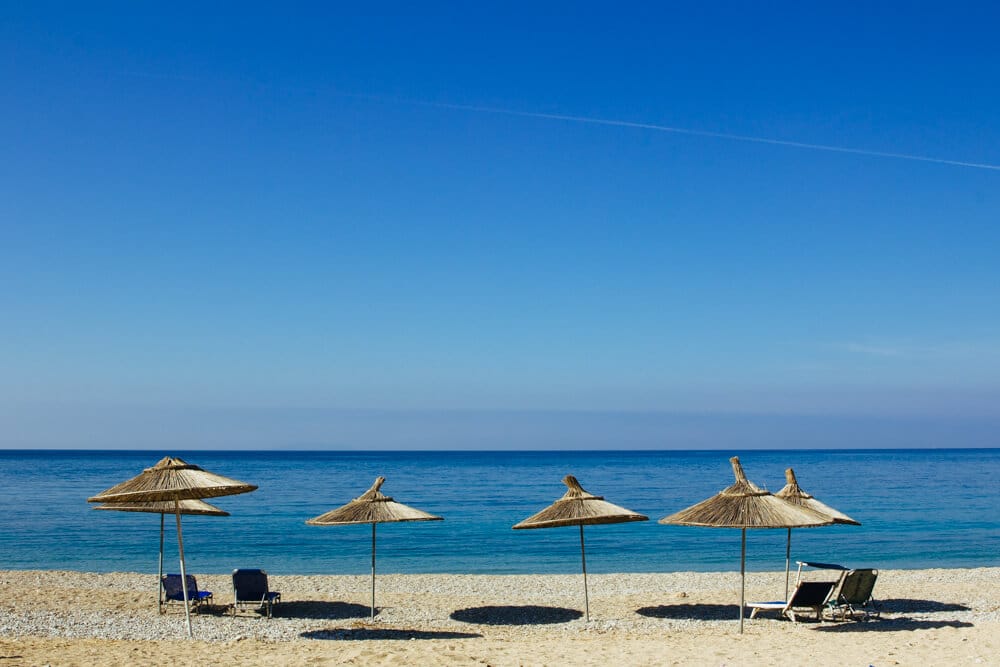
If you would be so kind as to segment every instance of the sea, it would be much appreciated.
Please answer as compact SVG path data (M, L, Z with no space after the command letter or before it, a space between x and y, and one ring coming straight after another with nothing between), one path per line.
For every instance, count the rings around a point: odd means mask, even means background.
M232 515L227 517L183 516L182 528L188 572L223 575L235 568L260 567L273 574L364 574L370 570L371 526L308 526L305 521L362 495L380 474L387 479L381 491L400 502L444 517L444 521L382 524L377 527L378 570L383 573L574 573L580 570L580 536L578 527L512 531L511 526L564 495L563 476L572 473L589 492L650 517L649 522L588 526L585 531L588 572L735 571L740 565L740 530L659 525L657 520L716 494L734 481L728 457L738 453L749 480L776 493L784 484L784 469L794 467L800 486L821 501L860 521L862 526L839 525L791 531L793 560L831 562L851 567L904 568L1000 566L1000 449L889 449L883 450L653 451L171 451L0 451L0 569L156 572L160 535L160 515L95 510L85 499L133 477L169 453L218 474L259 485L255 492L208 500ZM747 531L747 566L750 571L777 571L784 568L787 531L782 529ZM178 571L175 518L166 516L165 571Z

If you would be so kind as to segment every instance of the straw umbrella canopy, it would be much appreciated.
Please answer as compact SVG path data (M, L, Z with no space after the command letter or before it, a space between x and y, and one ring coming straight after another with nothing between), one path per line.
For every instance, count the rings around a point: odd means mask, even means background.
M165 515L168 513L173 514L175 510L173 502L163 501L147 502L110 503L94 507L93 510L109 510L127 512L154 513L160 514L159 550L157 584L158 596L158 605L162 610L163 598L163 592L160 583L163 573L163 556ZM230 516L229 513L201 500L195 499L180 500L180 514L185 515L222 516Z
M374 621L375 611L376 541L376 524L381 523L389 523L419 521L438 521L444 518L402 504L379 491L386 479L380 475L365 493L340 507L306 521L308 525L320 526L364 524L370 523L372 528L371 567L371 620Z
M589 622L589 596L587 582L584 535L584 525L607 524L641 521L647 521L648 517L606 501L602 496L597 496L585 491L573 475L567 475L562 481L568 488L565 494L554 503L548 507L513 526L513 529L528 529L570 526L579 526L582 566L585 596L585 618Z
M257 486L212 473L173 457L165 457L152 467L145 469L142 473L103 492L87 499L88 502L111 503L162 502L172 503L176 520L180 565L182 581L186 581L186 574L181 523L180 501L239 494L256 490ZM185 605L185 613L188 636L193 637L186 586L182 586Z
M819 501L799 487L793 468L788 467L785 472L786 478L786 485L774 495L786 501L812 510L830 518L834 524L862 525L861 523L841 512ZM791 526L787 531L786 557L785 599L788 599L790 560Z
M832 523L831 519L809 508L793 504L776 497L747 480L738 458L734 456L730 459L736 480L734 484L708 499L662 519L658 523L665 524L741 529L741 553L740 630L742 634L744 617L746 530L757 528L782 528L820 526Z

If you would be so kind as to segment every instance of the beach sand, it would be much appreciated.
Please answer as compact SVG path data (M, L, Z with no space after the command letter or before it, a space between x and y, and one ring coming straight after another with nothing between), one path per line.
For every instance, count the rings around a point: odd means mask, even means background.
M229 576L197 574L200 587L214 591L217 606L193 617L195 640L186 639L183 611L178 605L164 615L157 614L155 575L128 573L99 574L55 571L0 571L0 665L335 665L909 665L1000 665L1000 568L881 571L875 592L883 607L881 620L791 623L768 616L746 621L745 635L738 635L737 610L739 575L735 573L604 574L590 576L591 622L582 620L582 578L578 575L387 575L378 577L378 613L375 624L368 621L369 578L362 576L271 576L272 589L282 591L283 601L272 620L247 611L234 618L225 609L232 596ZM747 600L781 598L784 572L747 575Z

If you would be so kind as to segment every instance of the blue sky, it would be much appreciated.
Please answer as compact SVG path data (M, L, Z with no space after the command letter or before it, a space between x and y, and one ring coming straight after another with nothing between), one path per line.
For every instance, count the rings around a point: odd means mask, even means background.
M729 4L438 4L141 6L124 3L97 5L29 3L0 9L0 447L265 447L518 448L531 447L996 446L1000 423L1000 78L999 11L988 3L787 5ZM851 153L726 138L714 134L859 150Z

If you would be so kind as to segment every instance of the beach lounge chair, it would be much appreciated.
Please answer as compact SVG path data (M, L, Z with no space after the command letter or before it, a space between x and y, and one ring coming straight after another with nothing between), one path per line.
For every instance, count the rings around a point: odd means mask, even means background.
M797 619L795 609L809 609L816 614L816 619L820 620L822 612L837 585L838 581L803 581L798 583L788 601L747 603L747 606L751 608L750 618L755 618L758 612L765 610L774 610L779 612L779 616L787 617L795 623Z
M264 610L268 618L272 617L272 607L279 602L281 597L279 592L274 592L269 590L267 574L263 569L235 569L232 574L234 594L234 601L232 612L234 616L238 608Z
M846 573L843 579L838 594L829 601L829 607L834 620L839 615L841 619L846 619L849 615L852 619L867 620L873 617L877 618L880 614L880 609L872 594L878 575L878 569L853 569Z
M184 603L184 592L181 585L182 579L180 574L167 574L162 576L161 583L163 594L159 609L161 613L165 613L168 604L174 602ZM213 599L212 591L202 591L198 588L195 576L190 574L186 575L188 604L192 610L198 611L202 605L207 603Z

